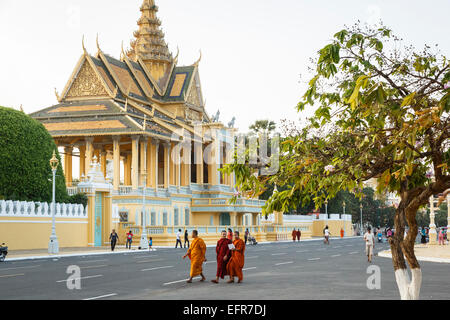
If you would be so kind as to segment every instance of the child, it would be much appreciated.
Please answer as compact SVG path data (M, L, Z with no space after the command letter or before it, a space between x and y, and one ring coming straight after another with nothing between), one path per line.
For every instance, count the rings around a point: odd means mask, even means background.
M150 237L149 240L149 250L153 250L152 245L152 237Z

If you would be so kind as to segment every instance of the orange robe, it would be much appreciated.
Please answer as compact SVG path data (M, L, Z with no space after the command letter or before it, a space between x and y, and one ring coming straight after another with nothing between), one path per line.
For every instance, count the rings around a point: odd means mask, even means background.
M194 277L200 275L202 272L203 263L205 260L206 249L206 245L204 241L200 238L196 237L192 242L190 247L187 252L188 256L191 260L191 264L190 277Z
M235 277L236 275L241 282L243 279L243 275L242 270L244 266L244 262L245 244L243 240L239 239L232 242L235 247L237 249L232 251L232 256L227 266L227 271L231 278Z

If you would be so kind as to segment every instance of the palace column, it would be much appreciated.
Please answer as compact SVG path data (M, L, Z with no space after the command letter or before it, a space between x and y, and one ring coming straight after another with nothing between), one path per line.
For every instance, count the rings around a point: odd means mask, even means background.
M203 184L204 182L204 167L203 150L203 146L200 142L197 146L196 142L194 149L195 164L197 167L197 183L199 184Z
M147 174L146 170L147 160L147 156L148 138L146 137L142 137L140 144L141 151L140 152L140 185L144 186L144 181L146 178L146 174Z
M85 154L86 147L84 146L80 146L78 147L80 155L79 162L79 171L80 181L83 179L81 178L86 176L85 173L86 172L85 167L85 160L86 152Z
M113 183L114 191L118 191L120 186L120 137L118 136L114 136L113 139Z
M175 153L175 166L176 182L176 186L179 188L181 185L181 155L180 144L179 144L175 146L176 155Z
M131 158L132 156L131 171L131 180L132 188L133 190L137 190L139 185L139 136L132 136L132 151Z
M146 184L149 188L153 188L154 187L153 184L154 179L152 178L153 168L152 164L153 154L152 143L147 143L147 150L146 169L147 173L146 178L147 179ZM152 139L151 142L153 141Z
M66 180L66 186L68 187L72 187L72 161L73 147L65 147L64 152L65 150L64 161L64 173Z
M124 173L125 185L127 186L131 186L132 182L131 181L131 173L132 161L132 157L131 153L127 153L124 160Z
M170 171L169 175L170 179L169 181L169 185L176 185L176 171L174 159L174 155L176 150L176 147L171 143L170 142L170 147L169 166L169 171Z
M230 219L231 217L230 222L231 226L233 227L237 226L237 212L231 212L230 215Z
M212 143L211 150L212 156L211 154L210 173L211 171L210 180L212 185L216 185L220 184L220 174L218 170L220 166L220 142L219 142L217 133L216 132L216 137Z
M102 149L100 153L100 159L101 169L104 176L106 179L107 171L107 154L106 150Z
M168 189L170 184L170 156L171 146L170 142L169 142L165 144L164 149L164 171L165 175L164 182L164 188Z
M153 148L154 146L154 164L153 162L154 168L154 179L155 191L157 191L159 187L159 142L160 141L156 140L154 142Z
M86 147L85 166L85 177L87 177L91 167L92 159L94 150L93 149L93 144L94 138L92 137L87 137L85 138L86 142Z

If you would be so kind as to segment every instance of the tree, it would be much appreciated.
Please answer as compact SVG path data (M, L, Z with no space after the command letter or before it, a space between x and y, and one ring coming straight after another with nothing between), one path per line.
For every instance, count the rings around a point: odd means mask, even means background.
M426 206L430 197L443 192L450 187L449 163L450 109L450 64L446 57L427 46L420 52L416 52L411 46L407 46L386 27L373 28L361 26L359 23L336 33L330 43L320 50L314 64L314 75L297 109L302 112L307 107L315 108L315 113L298 133L290 135L280 146L279 171L271 176L257 175L250 165L234 163L226 167L225 171L236 173L236 181L244 193L255 196L261 193L267 184L288 185L289 189L274 194L263 208L264 212L284 211L291 206L313 200L319 208L325 200L333 197L341 190L347 190L362 198L363 182L373 178L377 179L379 193L392 192L401 198L394 217L396 231L395 236L389 239L397 284L402 299L418 299L422 280L422 273L414 252L414 245L418 230L416 214L419 209ZM406 261L411 269L412 278L410 282ZM410 230L407 236L403 238L407 224Z
M260 133L268 135L273 131L276 129L276 125L274 121L266 120L256 120L254 124L249 127L249 129L256 133Z
M21 112L0 106L0 197L9 200L51 202L52 198L52 173L49 161L53 153L57 148L52 138L42 124ZM62 167L63 166L59 165L56 174L56 202L64 202L68 197ZM61 164L61 158L57 152L57 157Z

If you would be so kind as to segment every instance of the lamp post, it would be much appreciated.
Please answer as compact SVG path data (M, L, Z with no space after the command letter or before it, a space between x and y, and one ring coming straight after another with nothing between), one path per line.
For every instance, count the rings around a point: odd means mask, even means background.
M325 210L326 218L328 221L328 209L327 211L328 200L326 199L324 203L325 203Z
M51 165L53 179L52 180L52 201L51 205L52 219L52 231L50 237L48 248L48 253L51 254L58 254L59 252L59 246L58 239L56 235L55 218L55 181L56 171L59 164L59 160L57 159L55 150L54 149L52 158L50 160L50 167Z
M142 174L143 178L143 192L142 213L143 211L142 218L142 230L141 234L140 245L141 249L146 250L150 249L149 248L148 240L147 238L146 219L145 205L146 189L146 177L147 173L145 170Z
M343 202L343 215L342 219L341 219L343 223L343 227L342 228L344 231L344 237L345 235L345 226L344 217L346 213L345 212L346 204L344 200Z
M360 207L360 222L361 232L361 236L363 233L363 227L362 214L362 210L363 206L361 202Z

